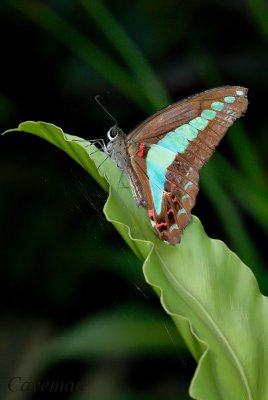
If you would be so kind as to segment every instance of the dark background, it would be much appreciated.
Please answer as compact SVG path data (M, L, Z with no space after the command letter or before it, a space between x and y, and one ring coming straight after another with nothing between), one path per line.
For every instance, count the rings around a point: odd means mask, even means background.
M221 239L247 263L254 272L263 293L268 294L266 260L268 220L267 211L267 120L268 60L267 53L268 31L268 5L263 1L246 0L217 2L210 0L177 1L173 0L109 1L14 1L1 1L0 8L1 59L0 113L1 132L27 120L40 120L56 124L68 133L89 139L104 138L112 122L93 99L96 94L104 94L103 101L118 121L120 127L127 132L148 115L171 102L206 89L222 85L241 85L249 88L249 107L245 118L231 128L211 161L202 173L201 188L194 214L198 215L210 236ZM7 389L11 377L22 376L22 381L39 382L74 381L83 384L83 389L51 393L55 398L108 400L119 399L188 399L187 390L196 366L161 308L158 299L143 280L140 262L132 255L115 230L104 218L102 209L107 196L83 170L58 149L35 137L24 133L12 133L1 138L0 148L1 220L0 347L1 355L0 380L1 399L41 399L50 395L30 386L16 386L16 393Z

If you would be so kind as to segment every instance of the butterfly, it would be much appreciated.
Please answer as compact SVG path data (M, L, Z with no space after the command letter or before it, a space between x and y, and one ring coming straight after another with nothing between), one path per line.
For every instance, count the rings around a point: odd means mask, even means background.
M175 245L179 243L183 232L191 220L191 210L195 204L197 194L199 190L199 170L210 158L219 142L233 122L245 112L247 107L247 89L239 86L225 86L203 92L172 104L152 115L126 135L116 124L107 132L108 142L104 149L107 154L127 176L137 206L146 208L152 225L159 239L169 244Z

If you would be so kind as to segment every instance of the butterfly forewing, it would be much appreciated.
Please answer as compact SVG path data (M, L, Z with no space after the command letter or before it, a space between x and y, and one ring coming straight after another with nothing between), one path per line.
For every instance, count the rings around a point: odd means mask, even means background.
M215 88L187 98L178 102L172 104L152 115L144 121L128 134L127 139L127 143L137 142L149 140L152 143L159 140L165 133L170 131L181 125L182 125L199 116L203 110L210 109L210 105L214 102L219 102L223 101L224 97L232 96L239 97L239 105L246 108L247 102L247 89L239 86L223 86L225 87ZM236 94L237 91L244 93L241 97Z
M146 197L145 201L152 224L160 239L172 244L177 244L185 228L191 220L191 210L194 205L198 191L199 170L209 159L230 125L246 111L247 103L247 89L237 86L232 87L228 86L210 90L169 106L150 117L130 133L125 140L131 165L133 169L133 173L140 182Z

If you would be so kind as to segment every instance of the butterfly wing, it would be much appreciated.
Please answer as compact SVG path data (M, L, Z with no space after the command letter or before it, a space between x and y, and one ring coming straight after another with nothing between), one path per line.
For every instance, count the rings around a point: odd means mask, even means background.
M247 89L237 86L231 87L227 86L221 88L210 90L169 106L150 117L128 135L126 142L131 166L145 193L148 212L152 224L160 239L172 244L178 244L183 231L191 219L191 210L194 205L198 191L199 170L209 159L230 125L246 111L247 103Z

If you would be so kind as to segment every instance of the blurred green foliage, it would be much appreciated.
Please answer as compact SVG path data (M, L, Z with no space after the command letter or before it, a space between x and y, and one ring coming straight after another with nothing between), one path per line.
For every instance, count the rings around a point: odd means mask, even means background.
M2 131L28 119L49 121L61 126L68 132L90 138L104 138L111 122L94 101L95 94L109 91L113 94L105 101L126 133L149 114L170 102L208 88L223 84L238 84L249 88L249 107L245 119L231 128L213 158L202 172L200 193L194 213L199 216L209 235L222 239L253 269L263 293L268 294L266 242L268 225L267 155L266 95L268 87L267 75L268 9L264 0L248 0L217 2L192 0L187 2L142 0L138 2L69 0L32 1L6 0L0 6L2 49L2 64L0 102ZM1 300L2 308L1 331L4 354L1 372L1 391L8 400L7 378L20 369L30 378L39 364L38 350L59 332L65 334L73 324L110 308L129 303L139 305L144 302L152 308L158 307L157 301L143 282L139 264L101 214L106 196L84 172L59 151L35 138L8 137L1 138L1 205L0 210L2 231L1 274ZM140 355L140 363L127 356L119 363L100 354L98 363L90 359L70 364L63 363L46 373L47 378L88 379L91 383L88 394L76 394L71 398L112 399L128 398L161 399L187 398L187 388L194 367L187 357L182 364L154 351L154 356ZM144 383L142 369L151 370L151 381ZM28 398L40 399L42 393L28 393ZM159 371L155 370L160 356Z

